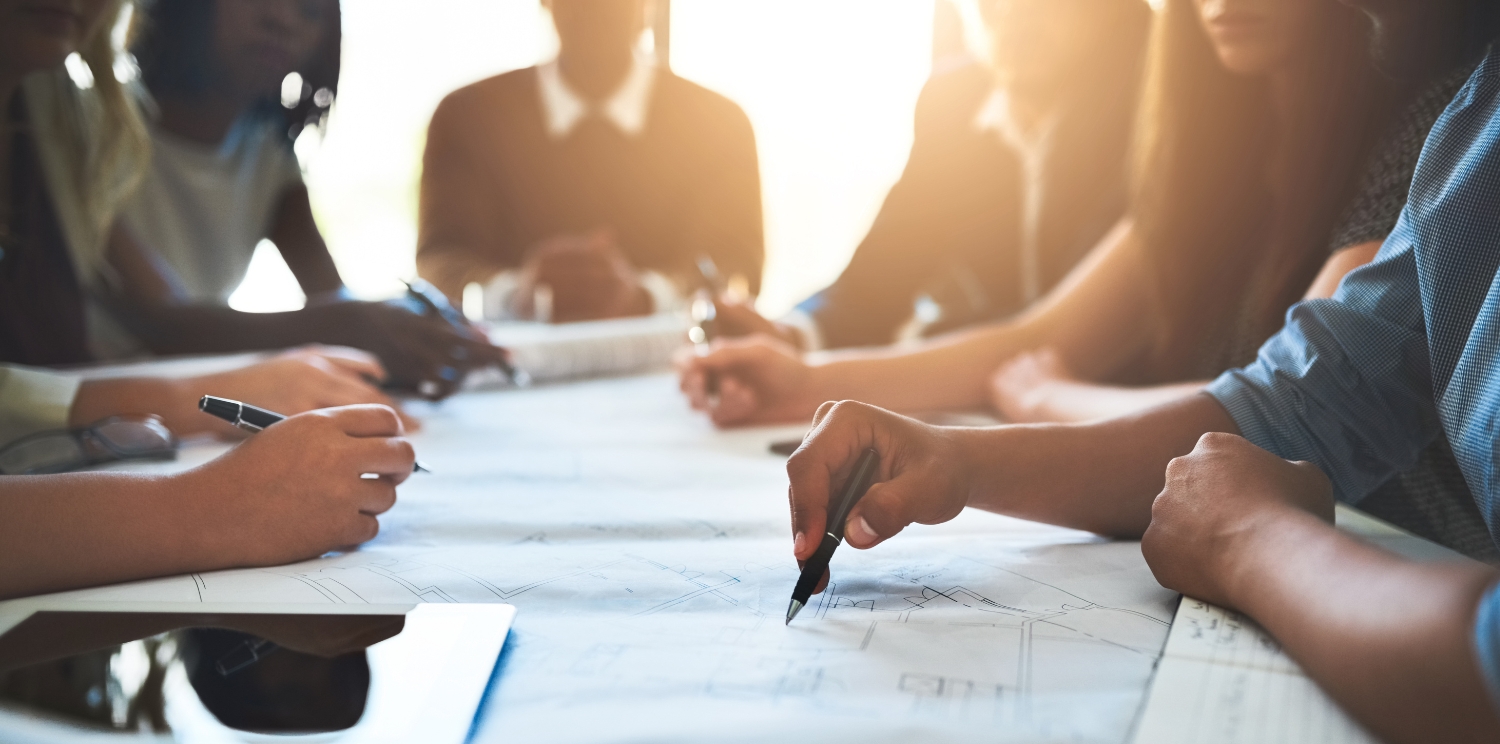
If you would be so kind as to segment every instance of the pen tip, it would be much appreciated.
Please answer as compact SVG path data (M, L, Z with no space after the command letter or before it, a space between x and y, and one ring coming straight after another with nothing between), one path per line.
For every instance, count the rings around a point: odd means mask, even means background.
M797 615L803 607L803 603L793 599L790 604L787 612L785 625L788 625Z

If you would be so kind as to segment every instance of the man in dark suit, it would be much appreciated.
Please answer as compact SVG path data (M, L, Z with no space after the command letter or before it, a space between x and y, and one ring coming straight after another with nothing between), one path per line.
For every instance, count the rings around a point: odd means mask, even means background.
M891 344L907 330L930 334L1015 314L1047 292L1123 217L1127 204L1127 155L1150 12L1141 0L982 0L980 9L992 42L993 64L965 63L935 70L917 103L914 144L902 178L891 191L872 227L838 281L804 302L780 323L767 323L743 306L726 306L720 322L730 333L770 332L804 349Z
M648 12L648 0L547 0L562 45L556 61L480 81L450 94L437 109L430 126L421 185L418 272L456 299L473 281L486 286L486 303L511 316L575 320L645 314L672 302L691 282L697 257L710 256L726 276L743 275L749 292L757 292L764 254L758 168L753 132L743 112L730 101L658 67L635 51Z

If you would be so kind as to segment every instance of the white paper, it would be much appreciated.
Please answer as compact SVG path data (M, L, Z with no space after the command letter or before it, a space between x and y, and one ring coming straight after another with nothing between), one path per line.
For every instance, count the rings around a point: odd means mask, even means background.
M1125 742L1165 640L1175 595L1156 585L1135 543L1109 543L1089 535L972 512L939 527L914 527L873 551L840 550L833 560L833 584L788 627L782 622L796 574L789 531L784 460L765 447L802 427L717 432L682 401L667 375L462 395L423 413L426 427L413 443L434 474L409 479L376 540L357 552L286 567L218 572L71 593L66 598L111 601L374 603L505 601L520 609L476 738L480 741L1036 741Z
M1136 740L1144 744L1193 744L1209 741L1233 744L1372 744L1376 742L1339 708L1282 650L1276 641L1248 617L1185 596L1178 611L1163 660L1158 671Z
M526 322L493 322L486 325L491 339L511 352L515 366L529 375L531 379L542 382L658 371L667 368L674 352L685 344L689 320L677 313L660 313L646 317L557 324ZM466 389L489 389L510 383L494 369L473 372L466 381Z

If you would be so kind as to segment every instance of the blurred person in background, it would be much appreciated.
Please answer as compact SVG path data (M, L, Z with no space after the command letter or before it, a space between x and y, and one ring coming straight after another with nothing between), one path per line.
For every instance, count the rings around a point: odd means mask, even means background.
M411 473L414 461L397 415L385 406L361 405L296 415L204 466L172 475L104 473L0 477L0 598L155 576L247 565L270 565L308 558L370 539L378 529L376 516L393 506L396 486ZM84 288L101 270L108 231L146 153L146 134L123 87L115 77L115 50L109 38L127 0L0 0L0 180L0 351L87 362ZM65 420L70 410L82 417L133 412L186 416L182 394L153 397L167 386L161 380L114 380L80 384L54 372L0 365L0 426L36 424L33 414L55 401L49 414ZM316 363L305 357L283 367L305 366L284 376L264 369L237 384L297 387ZM63 64L75 52L93 77L92 85L78 86ZM113 404L90 409L100 392L111 392ZM198 378L199 384L230 386L231 379ZM348 359L356 371L363 360Z
M374 352L388 372L379 382L436 399L454 391L468 368L488 365L503 355L475 329L448 324L418 301L360 302L351 300L317 227L292 147L292 138L330 106L337 86L340 37L337 0L154 0L135 18L137 56L148 95L150 156L143 175L107 237L110 280L104 288L109 312L95 319L91 340L100 356L123 358L144 349L157 353L208 353L270 349L313 343L341 344ZM308 298L307 308L296 312L255 314L232 311L226 301L243 279L256 246L264 238L274 242ZM294 72L303 80L300 89L283 91L283 82Z
M126 231L158 258L177 293L189 301L224 305L243 280L258 242L268 239L274 243L304 292L312 301L343 292L345 288L313 217L307 190L292 145L295 137L327 111L337 91L341 34L338 0L259 1L255 0L152 0L138 21L140 32L131 49L139 63L146 94L147 127L152 139L151 161L140 186L121 212ZM283 91L283 82L296 72L296 90Z
M907 329L930 335L1013 315L1052 289L1126 213L1128 151L1150 18L1150 8L1140 0L982 0L979 6L992 61L939 65L917 101L913 146L902 179L891 189L876 220L840 278L777 323L766 322L747 304L721 304L720 330L731 335L770 333L804 350L890 344ZM912 329L918 298L930 301L937 317Z
M471 282L486 286L486 303L500 316L567 321L640 315L671 308L703 281L696 264L699 256L711 257L723 277L741 276L744 292L758 293L763 261L763 231L756 147L749 121L737 105L660 67L638 49L652 5L648 0L544 0L558 33L561 51L554 61L480 81L449 94L434 113L428 135L421 186L417 265L421 275L456 300Z
M825 401L847 398L907 411L974 408L990 404L992 375L1002 363L1023 352L1051 345L1081 376L1139 382L1179 380L1224 369L1275 331L1284 310L1303 295L1329 260L1329 239L1353 203L1381 198L1378 190L1358 194L1360 174L1395 105L1395 86L1376 72L1365 49L1368 24L1363 15L1332 0L1170 0L1157 12L1134 158L1136 180L1130 213L1071 274L1044 298L1013 319L939 337L915 347L831 353L813 362L805 361L787 344L764 337L724 340L707 356L680 360L683 390L720 425L804 418ZM702 381L708 369L720 373L720 392L711 406ZM1331 271L1348 270L1336 260Z

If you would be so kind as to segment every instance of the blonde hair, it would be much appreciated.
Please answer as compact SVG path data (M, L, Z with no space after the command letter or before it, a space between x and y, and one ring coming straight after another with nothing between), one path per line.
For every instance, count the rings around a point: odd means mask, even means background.
M120 207L138 185L150 160L150 140L129 83L120 82L115 69L121 51L113 34L125 10L134 10L135 0L113 0L106 7L96 29L81 44L78 54L92 78L92 83L75 81L65 65L31 75L25 82L29 118L54 205L81 277L90 283L103 268L104 243Z

